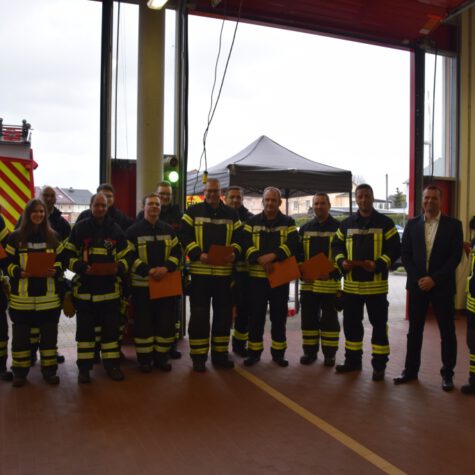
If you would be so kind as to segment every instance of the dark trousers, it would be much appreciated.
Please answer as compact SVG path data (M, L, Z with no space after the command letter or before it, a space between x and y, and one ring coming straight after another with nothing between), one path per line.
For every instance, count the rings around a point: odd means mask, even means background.
M441 348L442 362L441 375L454 375L453 370L456 364L457 348L457 344L454 319L454 295L450 293L444 292L439 288L435 288L428 292L424 292L416 287L408 290L409 326L409 330L407 336L407 350L405 364L405 372L412 376L417 375L420 367L421 359L421 352L426 315L430 303L431 304L438 323L441 339Z
M119 366L120 355L119 352L119 338L120 318L119 299L99 302L83 301L77 299L75 302L77 313L77 328L76 332L77 350L77 365L80 371L87 371L91 370L93 365L96 336L95 328L100 326L101 332L99 336L100 340L101 353L103 365L106 369Z
M233 300L235 304L236 311L236 315L234 323L234 328L232 341L233 347L238 347L244 350L249 336L248 331L251 306L249 276L247 272L236 272L235 279L235 284L233 290Z
M310 291L301 291L301 326L303 338L303 349L305 354L315 356L319 350L319 344L321 340L322 351L325 357L334 357L338 348L340 325L338 319L338 313L336 309L336 294L329 294L317 293Z
M189 331L190 355L193 360L201 359L206 360L209 350L210 322L210 310L212 305L213 317L211 329L211 350L212 358L227 358L232 319L231 276L221 276L192 275L192 279L190 295L190 315L188 331Z
M20 311L10 308L9 312L12 323L12 370L16 376L27 376L31 363L31 351L30 336L31 328L39 328L40 341L39 345L41 360L41 369L44 375L51 375L56 373L57 369L57 345L58 325L60 313L60 308L56 309L39 311Z
M373 328L371 341L372 345L372 365L375 370L380 371L385 369L390 351L387 331L388 313L388 303L386 294L362 295L350 294L346 293L344 297L343 320L343 325L345 337L345 362L351 366L361 367L361 363L363 351L363 345L364 329L363 325L364 307L366 305L369 320Z
M271 327L271 353L274 358L282 358L287 347L286 338L286 326L288 311L289 284L283 285L272 289L267 279L263 278L250 277L251 305L251 310L249 324L249 339L248 348L250 356L259 357L263 350L263 338L267 308L269 304Z
M0 373L6 370L7 357L8 347L8 328L7 315L6 311L8 303L7 298L2 288L0 286Z
M475 313L471 312L472 311L467 311L467 345L469 350L470 356L469 381L471 384L475 384Z
M166 361L168 357L167 355L175 339L176 305L176 298L172 297L150 300L148 294L148 289L132 289L132 302L134 310L134 340L139 364L151 364L154 360L162 362Z

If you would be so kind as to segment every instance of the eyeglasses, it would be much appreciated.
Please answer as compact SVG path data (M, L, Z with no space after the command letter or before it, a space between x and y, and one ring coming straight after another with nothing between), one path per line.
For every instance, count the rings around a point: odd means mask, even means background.
M206 193L220 193L220 189L208 189L207 188Z
M161 196L171 196L171 193L165 192L159 192L158 195Z

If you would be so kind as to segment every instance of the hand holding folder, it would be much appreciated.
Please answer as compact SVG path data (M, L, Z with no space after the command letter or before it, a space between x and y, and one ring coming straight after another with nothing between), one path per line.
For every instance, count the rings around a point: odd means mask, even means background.
M232 257L234 254L234 249L232 246L216 245L214 244L210 246L207 255L207 259L206 263L210 265L223 266L232 262Z
M292 256L282 261L273 262L272 265L273 268L271 272L267 274L267 275L271 289L288 283L292 281L300 278L300 271L295 257Z
M321 252L303 263L300 267L302 275L302 279L306 281L311 281L316 280L323 276L327 275L334 271L335 269L333 264L323 252Z
M161 298L174 296L178 296L182 294L182 280L180 271L175 271L166 273L159 281L150 275L148 279L149 289L149 295L152 300Z

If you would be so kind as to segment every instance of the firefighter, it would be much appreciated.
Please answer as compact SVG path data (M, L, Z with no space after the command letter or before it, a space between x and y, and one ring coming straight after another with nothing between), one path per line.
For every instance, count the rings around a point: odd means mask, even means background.
M461 387L461 392L464 394L475 394L475 237L471 243L470 274L468 281L468 290L466 307L467 309L467 344L469 351L469 376L468 383ZM470 229L473 233L475 230L475 215L470 222Z
M9 236L6 251L8 257L7 268L11 287L9 312L12 323L12 355L13 385L18 388L25 384L31 362L30 332L32 327L39 328L40 343L41 369L45 381L50 384L55 385L60 381L57 375L57 346L58 325L61 308L58 280L62 272L62 268L59 256L63 246L48 223L46 206L41 200L33 199L28 202L22 216L22 221L18 229ZM45 277L34 277L27 273L27 263L30 256L38 252L55 254L56 258L53 266L47 269Z
M183 247L190 260L189 270L191 277L189 333L190 354L193 362L193 367L196 372L206 371L206 363L209 350L210 320L210 305L213 305L213 319L211 331L211 360L214 365L223 368L234 368L234 363L229 357L228 350L232 317L231 285L233 264L241 249L238 240L238 232L241 224L235 211L224 204L220 199L221 191L220 182L214 178L209 178L205 186L205 201L189 207L183 215L180 236ZM208 262L208 252L212 244L230 246L234 247L234 253L229 255L224 265L213 265Z
M341 272L336 268L331 274L320 275L318 279L311 281L303 281L301 287L301 324L303 339L303 355L300 359L301 364L308 365L316 361L320 342L324 358L324 366L331 367L335 365L335 356L338 346L340 328L337 309L337 293L340 289ZM313 197L312 206L315 217L299 229L301 244L300 253L301 261L305 261L318 254L323 253L332 260L331 243L340 223L329 214L331 206L328 194L320 192Z
M373 381L383 381L390 351L387 326L388 316L388 273L390 266L400 257L400 239L393 221L373 208L374 197L372 188L366 184L361 184L356 187L356 200L358 211L343 221L332 242L332 251L334 258L344 275L343 325L345 336L345 362L336 366L336 373L344 373L361 370L362 366L363 340L363 309L366 304L369 320L373 328L372 339L372 351Z
M104 368L111 379L118 381L124 380L124 376L120 368L119 336L120 320L120 277L127 273L133 255L122 230L107 214L107 199L104 194L98 193L91 198L91 217L76 223L65 246L65 261L69 269L76 274L73 280L73 294L77 315L77 365L79 370L78 383L89 383L94 358L95 340L95 327L101 327L100 340L101 354Z
M279 209L282 201L280 190L273 187L269 187L264 190L263 197L263 211L250 219L244 226L244 245L243 249L249 266L249 277L251 293L251 309L249 325L248 357L243 363L247 366L251 366L259 361L263 348L263 334L268 303L270 308L271 332L272 339L271 348L272 359L281 367L288 367L288 362L284 357L287 346L286 339L286 323L288 311L289 284L285 284L275 288L271 288L266 275L272 271L273 263L297 254L298 250L299 239L294 220L290 217L283 214Z
M165 180L158 183L156 189L161 205L160 220L168 224L177 232L180 227L182 214L177 204L172 203L173 191L171 184ZM177 348L177 342L180 337L181 321L181 310L180 308L181 298L177 297L175 300L175 336L175 340L171 346L169 353L169 357L173 359L178 359L182 357L181 353ZM137 220L144 218L144 212L142 209L137 216Z
M135 221L127 216L115 206L115 187L110 183L102 183L97 187L96 192L101 193L107 198L107 215L113 222L117 223L124 233ZM127 280L122 280L119 275L121 292L120 303L120 323L119 346L121 346L123 338L128 321L128 307L129 289ZM100 363L100 339L101 329L99 324L96 328L96 345L94 363ZM92 216L90 209L84 211L77 217L76 223ZM121 350L119 349L121 359L126 359Z
M233 293L234 295L233 301L235 304L236 312L232 337L232 348L233 352L243 357L247 357L248 326L250 309L251 307L248 268L247 263L243 255L241 254L235 265ZM243 191L241 187L237 186L231 186L226 190L225 197L225 201L228 206L236 210L242 225L254 215L243 205ZM244 227L241 227L241 236Z
M8 304L9 284L8 279L3 272L6 261L5 249L7 245L8 233L5 222L2 216L0 214L0 244L2 251L2 256L0 256L0 379L6 381L10 381L14 378L12 372L7 371L8 339L8 329L7 314L6 312Z
M163 371L170 371L172 367L168 360L170 349L175 340L176 304L175 296L151 300L149 296L148 281L149 277L159 280L167 273L175 271L179 267L181 256L181 247L175 232L171 226L159 220L161 207L158 193L151 193L143 198L144 218L139 220L127 230L127 237L135 253L135 258L131 270L132 301L134 312L134 337L139 367L142 372L149 373L152 369L152 364Z
M61 242L64 242L69 236L71 229L70 225L62 215L61 211L55 206L56 202L56 193L54 188L50 186L46 186L41 190L40 197L46 207L47 211L48 221L51 227L57 234ZM32 328L31 331L32 357L32 364L36 362L39 343L39 328ZM70 285L70 281L68 281L62 276L59 284L60 284L61 297L63 299L67 289ZM64 363L65 359L64 355L57 353L57 359L58 363ZM21 220L21 217L17 225L18 227Z

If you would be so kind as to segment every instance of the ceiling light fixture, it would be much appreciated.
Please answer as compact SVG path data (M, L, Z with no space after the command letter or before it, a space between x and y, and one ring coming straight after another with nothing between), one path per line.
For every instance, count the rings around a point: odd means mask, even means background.
M162 9L167 2L169 0L148 0L147 3L148 8L155 10L157 10Z

